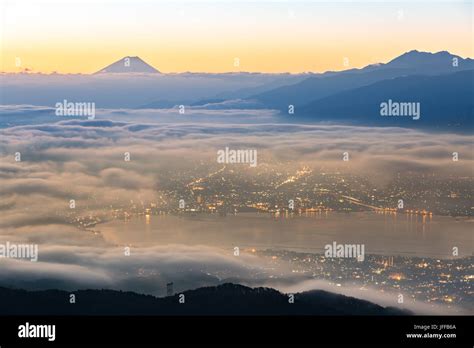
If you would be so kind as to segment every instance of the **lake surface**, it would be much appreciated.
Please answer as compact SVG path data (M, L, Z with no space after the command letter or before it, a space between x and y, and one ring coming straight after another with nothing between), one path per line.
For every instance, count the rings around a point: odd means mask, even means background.
M452 257L452 247L459 247L459 256L472 256L474 251L474 219L439 216L434 217L399 214L355 213L331 213L317 213L310 216L276 217L269 214L244 213L222 217L215 215L201 215L193 216L153 215L148 218L142 216L133 218L128 221L115 220L96 226L106 241L118 244L129 244L139 246L163 245L170 244L203 245L227 248L239 247L243 248L274 249L282 249L313 252L323 252L324 246L334 241L338 243L365 244L365 254L399 255L444 258Z

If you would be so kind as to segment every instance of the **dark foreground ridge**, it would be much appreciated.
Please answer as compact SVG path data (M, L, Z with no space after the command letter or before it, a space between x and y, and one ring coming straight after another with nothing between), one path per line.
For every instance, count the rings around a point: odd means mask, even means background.
M201 288L183 292L185 299L185 304L179 303L179 294L163 298L129 292L110 290L81 290L74 292L76 299L76 304L69 304L70 292L58 290L29 291L16 289L0 288L0 308L2 315L411 315L411 312L391 307L383 307L367 301L319 290L300 293L294 295L294 303L290 304L288 296L270 288L250 288L245 286L228 283L218 286Z

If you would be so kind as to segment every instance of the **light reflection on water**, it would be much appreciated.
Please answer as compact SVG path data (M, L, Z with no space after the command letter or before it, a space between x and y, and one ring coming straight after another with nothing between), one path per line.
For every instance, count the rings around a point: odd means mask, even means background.
M452 247L459 247L459 257L473 255L473 220L468 218L456 218L441 216L366 212L362 213L340 213L323 211L307 213L299 216L294 214L242 213L223 217L218 215L198 214L194 216L156 215L134 217L128 221L116 220L97 226L107 241L118 244L129 244L146 246L171 244L202 245L230 248L234 246L318 252L322 252L325 245L333 242L355 244L365 244L365 253L370 254L401 255L448 258L452 256Z

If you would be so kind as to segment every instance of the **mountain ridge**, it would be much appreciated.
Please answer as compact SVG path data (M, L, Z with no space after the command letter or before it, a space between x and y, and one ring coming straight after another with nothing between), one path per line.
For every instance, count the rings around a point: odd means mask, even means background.
M300 117L314 120L351 121L356 124L360 122L366 125L376 125L405 126L409 124L414 127L446 128L451 127L469 129L474 129L474 69L432 76L428 75L414 75L399 77L393 79L379 81L373 84L337 93L317 100L308 104L300 110ZM421 108L421 117L417 120L405 117L381 117L379 104L389 100L400 102L418 102Z
M437 75L452 72L474 69L474 60L453 55L446 51L442 51L434 53L412 50L394 58L386 64L370 65L360 69L351 69L338 72L329 72L316 76L310 77L296 84L284 86L267 91L263 93L254 95L248 98L260 102L269 108L274 108L283 111L287 109L290 104L296 108L300 108L318 100L340 92L366 86L381 81L409 75ZM455 57L457 61L457 66L453 65Z
M153 296L113 290L79 290L74 292L77 303L69 304L70 292L59 290L52 290L30 291L0 287L0 307L3 315L411 315L411 312L392 307L383 307L367 301L319 290L294 294L294 303L289 303L289 296L271 288L252 288L231 283L227 283L220 285L200 288L183 292L185 303L180 303L180 294L159 298Z

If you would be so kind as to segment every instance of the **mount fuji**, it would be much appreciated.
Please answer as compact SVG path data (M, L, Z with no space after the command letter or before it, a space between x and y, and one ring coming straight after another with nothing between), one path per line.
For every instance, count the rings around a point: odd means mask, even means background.
M112 73L160 73L159 71L147 63L137 56L127 56L111 64L95 73L95 74Z

